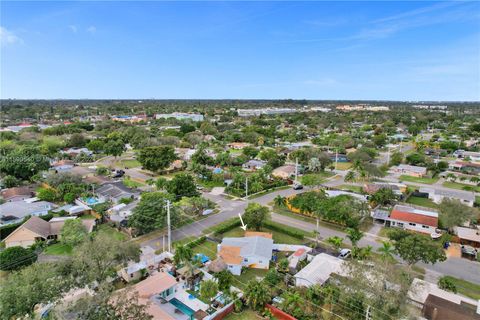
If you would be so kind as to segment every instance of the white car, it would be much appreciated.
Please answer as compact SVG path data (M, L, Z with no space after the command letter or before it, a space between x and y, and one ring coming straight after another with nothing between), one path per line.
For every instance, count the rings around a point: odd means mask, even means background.
M343 259L347 259L351 254L351 250L349 249L341 249L340 251L340 255L339 253L338 258Z

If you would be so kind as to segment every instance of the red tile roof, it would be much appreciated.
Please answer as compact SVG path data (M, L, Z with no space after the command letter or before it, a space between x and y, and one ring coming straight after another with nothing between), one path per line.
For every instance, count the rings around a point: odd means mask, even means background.
M434 227L438 227L438 217L422 214L421 215L421 210L416 210L415 208L411 208L412 210L407 209L410 207L402 206L395 206L390 215L390 218L393 219L408 222L416 223L430 226Z

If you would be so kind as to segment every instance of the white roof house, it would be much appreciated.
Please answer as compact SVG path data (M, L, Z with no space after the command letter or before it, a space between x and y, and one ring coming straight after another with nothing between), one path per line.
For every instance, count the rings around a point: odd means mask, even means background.
M443 189L423 188L419 188L419 192L428 194L428 198L439 205L444 198L458 200L464 204L473 207L475 200L475 193L466 191L449 189Z
M343 275L343 268L344 260L338 258L324 253L320 253L319 255L315 256L311 262L296 274L294 275L296 286L303 286L308 287L315 284L323 285L324 283L328 281L332 273Z
M48 211L56 207L54 204L46 201L41 201L30 203L23 201L17 201L13 202L7 202L0 205L0 226L5 224L16 223L22 221L25 217L30 216L42 216L48 214Z

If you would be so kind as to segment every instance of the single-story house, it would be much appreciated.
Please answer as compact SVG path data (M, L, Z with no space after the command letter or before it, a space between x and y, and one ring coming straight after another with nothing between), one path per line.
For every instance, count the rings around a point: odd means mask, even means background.
M231 149L240 150L251 145L250 143L240 142L234 142L227 144L227 147Z
M305 260L307 257L307 250L304 248L298 248L295 252L288 257L289 264L289 268L291 271L296 270L297 266L299 262Z
M51 164L51 168L57 172L61 172L70 171L75 165L74 161L70 160L61 160L54 162Z
M321 253L316 256L302 269L298 273L294 275L295 281L295 286L302 286L309 287L313 285L322 285L326 283L330 278L333 273L337 274L342 275L344 260L338 258L325 253Z
M92 154L94 153L87 148L84 148L86 147L80 148L73 147L61 151L61 153L66 154L67 154L72 157L78 156L79 155L83 153L84 154L88 156L94 155Z
M34 193L31 188L27 187L14 187L12 188L4 189L0 192L1 196L5 202L10 202L21 201L27 199L28 199L34 196Z
M428 198L434 202L440 204L444 198L458 200L462 203L468 206L473 207L475 200L475 193L466 191L449 189L447 189L420 188L418 192L428 194Z
M470 159L470 161L475 162L480 162L480 152L474 152L462 150L456 150L453 154L455 157L465 159Z
M126 282L136 281L138 280L149 271L153 270L158 268L161 261L165 259L173 260L173 254L166 251L159 254L155 254L155 250L149 246L142 246L141 251L140 258L138 262L130 261L126 267L118 271L118 275L122 277Z
M44 241L50 239L56 239L60 234L65 221L69 219L75 219L75 217L62 217L52 218L49 222L35 216L32 217L6 237L4 240L6 247L20 246L26 248L38 241ZM81 221L88 233L92 232L96 221L92 219L86 219Z
M106 183L101 186L97 189L95 191L96 194L102 197L107 201L111 201L116 204L122 199L125 198L136 199L139 195L139 193L125 186L120 180L119 182Z
M147 305L146 311L153 319L164 320L175 320L176 318L171 315L160 306L167 300L168 301L174 298L177 287L177 280L167 272L159 272L148 277L132 286L132 291L138 293L138 302L141 304Z
M242 167L247 170L251 170L253 171L261 169L268 163L266 162L261 160L257 160L253 159L254 160L250 160L244 164L243 165Z
M430 234L434 233L438 225L438 212L428 208L413 207L409 206L396 204L391 212L387 222L390 226Z
M413 305L420 309L424 318L430 320L480 320L480 305L479 301L451 292L440 289L437 285L417 278L414 278L411 287L408 293L408 298Z
M477 226L476 228L459 227L455 227L455 231L462 245L467 245L475 247L480 248L480 227Z
M137 199L128 204L121 203L114 206L107 211L110 220L116 223L121 224L128 220L129 217L133 214L133 210L135 209L138 204L140 200Z
M364 192L368 193L369 194L373 194L377 192L381 189L388 189L392 190L395 194L400 195L402 195L407 190L407 186L405 184L393 183L380 183L377 182L373 183L365 184L363 187Z
M179 159L185 161L189 161L194 153L198 150L195 149L187 148L175 148L175 153Z
M479 174L480 172L480 163L476 163L463 161L455 161L450 163L449 164L449 169L452 170L466 172L473 174Z
M53 212L58 213L63 211L72 216L79 216L85 214L90 214L92 209L88 206L82 203L78 203L80 204L67 204L61 207L52 210Z
M268 269L270 261L272 257L273 244L272 235L267 233L250 232L246 232L243 238L238 237L238 238L229 237L223 238L222 243L217 246L218 256L227 264L227 268L233 275L240 275L243 266L251 268L264 269Z
M414 177L422 177L426 175L427 173L427 168L418 166L409 165L403 164L401 164L397 166L393 166L391 169L392 172L399 174L406 175Z
M295 174L295 165L285 165L274 169L271 175L274 177L284 179L288 179L294 176Z
M40 216L47 215L49 211L56 207L54 204L46 201L42 201L34 202L29 203L24 201L16 201L12 202L7 202L0 205L0 226L15 223L21 222L25 217L30 216Z

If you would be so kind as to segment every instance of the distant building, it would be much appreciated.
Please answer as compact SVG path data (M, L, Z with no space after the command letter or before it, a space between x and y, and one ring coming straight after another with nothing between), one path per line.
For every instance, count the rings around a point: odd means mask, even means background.
M30 216L42 216L47 215L49 211L55 207L53 203L42 201L28 203L24 201L15 201L13 202L7 202L0 205L0 226L9 224L18 223L22 221L25 217Z
M15 187L11 188L5 189L0 192L2 199L6 202L10 202L21 201L33 197L34 193L31 188L27 187Z
M250 160L241 166L244 168L244 169L254 171L258 170L263 168L267 163L266 161L251 159L253 160Z
M408 165L404 164L400 164L400 165L392 167L391 169L394 173L411 176L414 177L421 177L425 176L427 172L427 168L418 166Z
M283 114L299 112L300 110L292 108L261 108L257 109L238 109L237 111L239 116L242 117L258 116L263 115L270 115Z
M155 114L155 119L163 119L174 118L178 120L190 120L195 122L199 122L204 120L204 116L201 114L188 113L184 113L174 112L175 113L165 114Z
M226 147L237 150L241 150L246 147L251 146L251 144L250 143L242 142L233 142L226 145L228 146Z
M456 150L453 154L455 157L463 159L468 159L473 162L480 162L480 152L474 152L462 150Z
M112 116L112 119L113 121L131 123L137 123L143 121L147 121L147 117L144 113L143 115L135 115L129 116L131 115L126 115Z
M274 169L271 175L274 177L282 179L288 179L294 176L295 174L295 165L285 165Z

